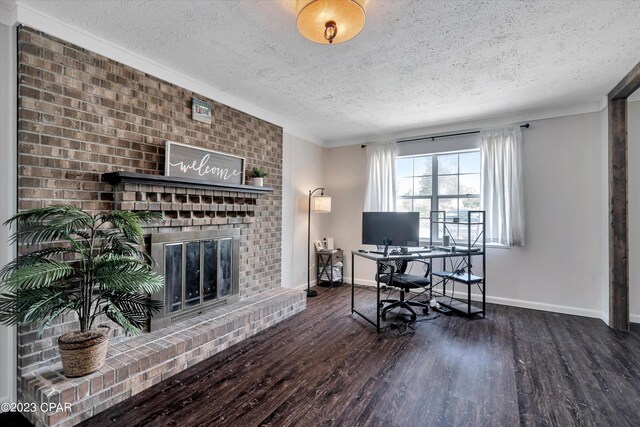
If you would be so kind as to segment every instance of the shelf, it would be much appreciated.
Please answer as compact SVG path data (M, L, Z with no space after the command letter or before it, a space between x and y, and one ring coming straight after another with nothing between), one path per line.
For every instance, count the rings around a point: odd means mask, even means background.
M433 272L431 275L444 278L462 283L469 284L479 283L483 281L483 277L473 275L469 275L466 273L459 273L444 271L439 272Z
M343 261L343 251L340 249L334 249L332 250L328 250L316 251L317 273L316 277L318 286L332 287L344 283L343 270L344 266Z
M213 183L209 181L189 178L171 177L160 175L146 174L120 171L116 172L106 173L102 175L102 181L115 185L125 183L162 186L178 188L204 189L213 190L258 193L269 193L274 192L274 188L245 185L218 183Z
M448 237L449 244L447 247L439 246L446 252L441 267L442 271L432 271L432 287L437 288L435 292L432 288L432 293L438 295L437 300L443 306L460 315L471 317L478 315L485 316L486 296L486 285L484 277L471 274L472 258L474 263L481 262L482 274L486 273L486 257L485 212L473 210L457 216L447 216L446 211L431 211L430 219L432 224L437 224L436 228L444 230L444 235ZM481 308L472 305L471 298L471 290L476 287L482 295L482 300L478 304ZM466 285L465 291L466 297L462 299L454 298L456 283ZM455 230L461 231L467 236L456 239L452 236L458 236ZM430 238L430 244L443 245L442 241L435 242ZM448 266L446 258L455 258ZM455 251L451 253L451 247L456 247ZM452 288L447 293L447 287Z
M444 302L442 300L438 300L438 303L442 306L446 307L454 311L464 315L471 316L483 314L483 310L476 307L472 305L470 305L465 301L460 301L455 299L451 299Z

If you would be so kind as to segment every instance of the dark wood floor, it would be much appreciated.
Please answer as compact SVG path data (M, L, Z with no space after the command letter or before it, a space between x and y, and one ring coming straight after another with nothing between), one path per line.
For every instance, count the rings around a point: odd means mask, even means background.
M309 299L306 311L179 374L88 420L86 426L176 425L181 426L212 425L237 426L279 425L410 426L449 425L459 426L572 425L638 426L640 422L640 328L634 327L630 333L613 332L599 320L491 305L486 319L468 320L464 318L428 315L425 321L417 323L415 333L403 335L391 328L378 335L370 325L350 315L349 287L328 290L320 288L318 297ZM356 293L363 306L374 307L375 292L360 288Z

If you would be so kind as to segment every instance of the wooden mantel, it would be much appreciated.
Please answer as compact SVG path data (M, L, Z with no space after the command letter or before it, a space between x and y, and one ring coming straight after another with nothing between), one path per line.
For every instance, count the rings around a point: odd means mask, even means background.
M102 181L115 185L123 183L154 185L159 185L167 187L182 188L200 189L257 193L267 193L274 192L274 188L248 185L242 185L219 183L212 183L208 181L189 178L171 177L160 175L138 173L120 171L116 172L106 173L102 175Z

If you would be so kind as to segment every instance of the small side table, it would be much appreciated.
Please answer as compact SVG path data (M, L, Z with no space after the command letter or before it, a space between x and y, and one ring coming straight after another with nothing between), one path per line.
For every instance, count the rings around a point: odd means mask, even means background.
M343 252L340 248L335 250L318 251L316 252L317 278L317 284L320 285L327 282L329 287L333 287L335 283L340 284L344 283L343 278L344 267L343 264Z

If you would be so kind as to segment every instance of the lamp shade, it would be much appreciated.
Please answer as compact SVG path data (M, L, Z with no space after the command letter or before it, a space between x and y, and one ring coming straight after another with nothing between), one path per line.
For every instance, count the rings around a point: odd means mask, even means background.
M297 0L297 26L300 33L309 40L322 44L336 44L348 41L357 35L363 29L366 17L365 6L365 0Z
M312 199L312 211L322 213L331 213L331 197L327 196L314 196Z

